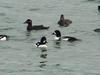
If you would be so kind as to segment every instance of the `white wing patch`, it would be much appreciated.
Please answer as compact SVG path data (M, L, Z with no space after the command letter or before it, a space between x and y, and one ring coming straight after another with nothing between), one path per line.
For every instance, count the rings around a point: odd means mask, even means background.
M5 37L1 38L0 39L2 41L4 41L8 39Z
M68 41L70 39L68 38L63 38L64 41Z

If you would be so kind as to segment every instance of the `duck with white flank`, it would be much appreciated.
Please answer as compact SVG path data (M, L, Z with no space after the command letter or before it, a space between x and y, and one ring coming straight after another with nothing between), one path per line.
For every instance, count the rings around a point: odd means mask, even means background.
M0 41L4 41L8 40L8 36L6 35L0 35Z
M33 30L42 30L50 28L48 27L50 26L46 27L42 26L44 25L36 25L32 26L32 20L30 19L28 19L23 23L28 24L27 29L28 31Z
M55 37L54 39L58 41L63 40L65 40L71 42L77 41L80 40L74 37L68 36L61 36L61 32L59 30L55 30L52 34L56 36Z
M70 25L72 22L72 21L68 19L64 19L64 15L63 14L60 16L60 20L58 22L59 25L62 26L66 27Z
M36 47L43 48L47 48L47 44L46 46L47 40L45 36L44 36L39 40L41 41L36 43Z

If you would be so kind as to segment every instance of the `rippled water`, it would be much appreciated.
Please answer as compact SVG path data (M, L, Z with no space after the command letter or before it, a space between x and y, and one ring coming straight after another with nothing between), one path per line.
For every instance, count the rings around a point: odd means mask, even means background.
M6 34L10 36L10 37L9 41L0 42L0 75L100 75L100 33L97 33L93 31L94 29L99 28L100 28L100 14L97 10L97 8L99 4L99 0L49 0L0 0L0 34ZM71 43L64 41L60 43L58 43L53 40L53 36L51 34L55 29L59 29L61 31L62 35L67 35L76 37L82 40L83 41ZM46 30L27 32L26 30L26 26L28 26L22 23L28 18L32 19L34 25L37 24L43 24L46 26L50 26L50 30ZM71 19L73 22L70 26L65 28L60 28L57 24L57 20L58 22L60 14L64 14L66 18ZM48 49L45 51L35 47L35 43L40 40L41 36L46 36L48 41Z

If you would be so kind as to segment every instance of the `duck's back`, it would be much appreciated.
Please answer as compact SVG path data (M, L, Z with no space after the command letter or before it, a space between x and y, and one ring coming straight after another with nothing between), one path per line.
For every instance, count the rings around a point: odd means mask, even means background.
M68 19L65 19L65 23L69 24L68 25L72 23L72 21Z
M37 30L48 29L50 27L44 27L43 25L39 25L37 26L33 26L32 29Z
M97 32L100 32L100 28L96 29L93 31Z
M45 27L42 25L35 25L31 27L27 27L27 30L39 30L48 29L50 27Z
M74 37L66 36L61 37L66 40L67 38L67 41L72 42L80 40Z
M72 22L71 20L67 19L63 20L64 21L60 20L59 19L58 24L61 26L65 26L65 27L69 26Z
M60 26L64 26L64 22L60 20L59 19L58 23Z

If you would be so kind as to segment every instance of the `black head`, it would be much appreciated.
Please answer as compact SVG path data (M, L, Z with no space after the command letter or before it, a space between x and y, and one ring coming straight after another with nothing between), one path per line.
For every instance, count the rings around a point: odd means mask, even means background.
M31 19L27 19L24 23L28 23L26 24L32 23L32 20Z
M61 14L60 19L61 21L64 20L64 16L65 15Z
M46 44L47 42L46 37L44 35L40 40L40 42L37 42L36 45L38 47L40 45Z
M98 6L98 10L100 10L100 6Z
M62 15L61 13L61 17L64 17L63 13Z
M47 40L45 36L43 36L40 41L41 44L46 44L47 42Z
M61 34L59 30L55 30L52 34L57 36L55 37L61 37Z
M37 42L36 44L37 48L40 44L40 42Z

